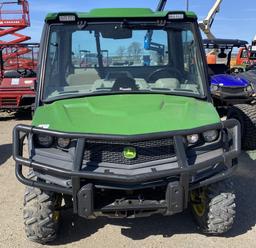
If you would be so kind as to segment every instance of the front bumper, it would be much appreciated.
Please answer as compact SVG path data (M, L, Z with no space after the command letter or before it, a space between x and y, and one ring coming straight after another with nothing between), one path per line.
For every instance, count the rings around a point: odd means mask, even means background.
M168 215L182 211L187 206L189 191L224 179L230 176L236 168L236 159L240 152L240 128L239 123L235 120L228 120L221 123L202 127L191 130L176 131L153 134L128 136L114 135L75 134L58 132L29 126L21 125L16 126L13 132L13 157L16 163L16 175L19 181L26 185L73 196L74 212L84 217L88 217L97 212L126 211L145 211L149 214L149 210L156 211L160 210ZM167 137L173 137L176 154L177 158L176 165L169 163L169 169L159 170L156 167L151 170L144 173L140 171L123 174L113 171L98 172L93 170L86 170L83 168L83 160L85 140L89 139L111 141L115 140L124 141L133 141L148 140ZM78 139L72 168L70 170L57 167L35 161L30 158L25 158L22 153L24 140L24 137L41 133L59 137L66 137ZM222 152L213 153L215 151L196 156L192 163L188 158L183 141L183 136L194 133L199 133L214 129L229 131L224 133L222 147ZM164 187L165 195L164 199L158 201L152 200L131 199L119 201L102 206L96 210L93 202L95 191L99 189L109 190L121 192L145 190L152 188L159 188ZM50 176L66 183L53 183L38 181L34 181L25 177L22 171L23 166L31 167L38 174ZM222 171L217 171L213 169L218 164L224 164ZM201 172L208 168L207 173Z
M230 87L224 88L220 87L220 89L216 91L212 91L211 93L213 97L219 100L230 102L240 103L253 101L255 97L253 92L249 92L244 90L244 88L238 89Z
M29 88L20 88L4 87L0 87L0 110L4 111L5 110L11 110L15 111L21 109L26 109L31 108L35 101L35 91Z

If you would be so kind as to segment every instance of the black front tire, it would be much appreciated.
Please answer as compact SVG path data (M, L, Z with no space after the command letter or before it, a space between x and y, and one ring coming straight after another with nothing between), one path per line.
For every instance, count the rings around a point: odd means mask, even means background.
M256 148L256 107L255 105L243 104L238 104L229 108L227 115L228 120L229 119L236 119L240 122L241 126L241 138L242 148L245 150L255 150Z
M210 185L205 188L197 189L191 192L192 197L191 198L191 206L193 214L199 226L204 233L215 234L222 234L226 232L232 228L234 221L236 213L235 208L236 208L235 199L235 195L233 192L233 185L231 181L223 181ZM199 208L203 211L197 211L198 203L205 207L203 209ZM196 197L197 201L194 201Z
M61 204L61 195L51 192L44 191L40 189L31 187L27 187L25 192L24 199L24 208L23 213L25 228L25 232L29 240L39 243L44 244L55 240L57 236L58 229L59 223L59 217L60 213L58 209Z

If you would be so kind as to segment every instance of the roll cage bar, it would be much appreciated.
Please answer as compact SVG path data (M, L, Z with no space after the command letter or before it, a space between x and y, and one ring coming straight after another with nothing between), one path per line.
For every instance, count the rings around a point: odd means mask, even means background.
M205 49L220 49L223 53L225 49L226 50L229 50L227 58L227 65L230 69L231 58L232 52L234 48L238 48L243 47L246 49L247 49L248 42L244 40L234 39L204 39L203 42Z

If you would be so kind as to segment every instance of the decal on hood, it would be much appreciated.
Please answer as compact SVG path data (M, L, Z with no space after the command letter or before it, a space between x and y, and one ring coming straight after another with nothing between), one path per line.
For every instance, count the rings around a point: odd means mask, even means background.
M48 129L50 125L48 124L41 124L37 126L40 128Z

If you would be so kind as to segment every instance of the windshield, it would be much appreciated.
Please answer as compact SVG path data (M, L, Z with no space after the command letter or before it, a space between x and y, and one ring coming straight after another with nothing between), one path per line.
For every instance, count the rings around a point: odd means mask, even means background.
M124 25L120 23L104 24L95 23L84 25L71 25L55 24L50 26L50 34L48 47L44 80L43 101L49 101L61 98L66 98L83 95L135 93L159 93L184 95L201 97L205 96L203 87L204 79L202 58L195 33L193 23L171 23L164 26L154 25Z

